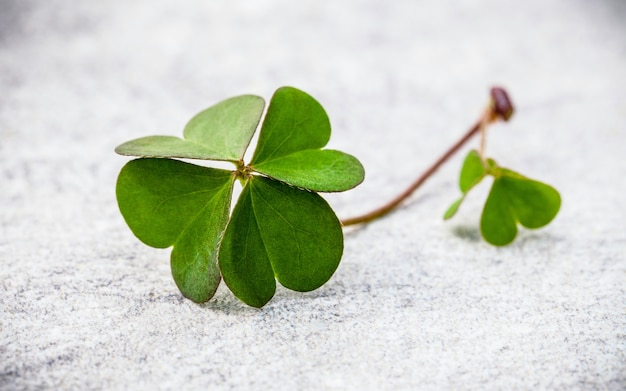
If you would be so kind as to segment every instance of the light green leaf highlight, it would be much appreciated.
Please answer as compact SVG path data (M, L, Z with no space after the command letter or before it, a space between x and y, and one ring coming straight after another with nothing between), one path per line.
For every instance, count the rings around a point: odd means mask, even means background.
M261 130L258 143L250 165L255 166L263 162L283 157L302 150L311 149L319 149L325 146L329 141L331 130L330 122L326 113L321 105L313 98L304 92L292 87L282 87L276 91L272 98L264 121Z
M486 174L486 169L477 151L475 150L471 150L466 157L460 173L459 185L462 193L466 193L483 179Z
M224 160L241 160L259 123L265 104L263 98L252 95L242 95L221 102L199 113L188 122L184 130L184 139L206 146L219 153L219 157L214 155L213 159Z
M260 163L252 167L256 171L294 186L310 190L322 192L336 192L348 190L360 184L364 178L364 168L357 159L350 155L336 150L304 150L279 158Z
M274 276L284 286L290 289L300 291L308 291L316 289L328 281L338 266L343 250L343 235L339 221L325 200L315 193L308 192L293 188L281 182L254 175L248 182L235 209L221 245L219 260L224 280L234 294L247 304L258 307L262 306L272 297L274 290ZM271 272L272 282L268 280Z
M227 222L233 181L233 175L227 171L202 167L174 160L166 159L147 158L130 161L123 167L118 178L116 190L119 208L125 220L135 235L143 242L153 247L162 248L174 246L171 258L172 274L183 295L197 302L205 301L212 297L220 281L220 275L217 266L217 244Z
M453 217L457 212L460 206L464 200L468 192L475 186L482 181L483 178L487 175L487 171L477 151L475 150L471 150L466 157L462 166L459 181L459 186L462 192L462 196L451 204L444 214L444 220L447 220Z
M460 205L464 199L464 195L451 204L444 214L444 220L447 220L453 217L456 213L457 212Z
M126 142L116 148L115 152L122 155L148 157L164 157L196 159L212 159L217 152L202 145L184 140L173 136L148 136Z
M149 157L164 157L232 161L236 162L241 160L259 123L264 107L264 99L251 95L243 95L223 101L201 112L191 119L186 126L184 132L185 140L171 136L149 136L129 141L117 147L115 151L122 155Z

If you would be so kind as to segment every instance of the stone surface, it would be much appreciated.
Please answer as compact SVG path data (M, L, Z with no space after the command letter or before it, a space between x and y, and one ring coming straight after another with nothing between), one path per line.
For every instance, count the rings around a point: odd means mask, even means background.
M373 1L267 1L191 2L180 5L163 0L89 2L0 0L0 389L377 389L626 389L626 208L622 199L626 188L626 7L622 1ZM112 152L122 141L151 134L179 135L186 121L199 110L241 92L269 96L280 85L294 85L312 94L326 107L335 128L330 146L357 155L368 170L365 183L355 190L326 197L343 218L369 210L391 198L470 126L486 104L488 89L495 84L506 86L518 110L510 123L491 127L487 152L499 162L557 187L563 195L563 208L553 224L538 231L522 231L513 246L494 249L480 240L477 226L485 188L473 195L450 223L440 217L457 195L456 177L463 154L456 156L398 212L365 228L347 230L344 260L329 284L306 295L282 289L261 311L245 307L222 286L213 300L201 306L181 298L169 274L169 251L147 248L134 238L118 213L114 193L115 177L127 159Z

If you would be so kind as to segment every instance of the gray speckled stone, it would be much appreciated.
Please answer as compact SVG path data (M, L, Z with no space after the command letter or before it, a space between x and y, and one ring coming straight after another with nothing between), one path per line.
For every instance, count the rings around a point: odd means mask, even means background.
M626 206L626 64L625 3L621 1L482 1L262 1L196 2L183 6L163 0L89 2L0 0L0 389L366 389L626 389ZM544 230L522 233L512 246L496 249L480 241L477 229L481 198L480 189L450 223L440 220L446 206L457 196L456 177L462 156L456 156L401 211L365 228L347 231L344 260L330 283L307 295L280 289L271 303L261 310L244 307L222 286L213 301L199 306L181 298L169 274L169 251L147 248L133 237L117 210L114 194L115 177L127 159L111 152L122 141L152 133L179 135L185 122L198 111L222 99L245 92L269 96L279 85L294 85L312 94L326 106L335 129L330 146L359 156L367 169L367 182L353 191L326 197L342 217L374 208L404 187L404 182L429 164L476 119L494 82L508 87L519 110L510 123L491 128L487 151L502 164L557 186L564 199L560 216Z

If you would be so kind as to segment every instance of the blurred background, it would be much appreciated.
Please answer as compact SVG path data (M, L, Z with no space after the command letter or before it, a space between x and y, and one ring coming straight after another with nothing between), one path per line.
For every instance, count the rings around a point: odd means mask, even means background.
M623 98L625 84L624 67L626 44L621 24L626 14L625 2L604 0L591 5L583 1L516 2L510 1L344 1L335 3L237 0L225 4L221 2L118 1L92 2L2 0L0 16L0 129L3 141L2 166L8 168L17 152L26 158L6 176L49 156L47 163L88 160L93 169L116 171L123 162L111 154L112 148L125 140L150 134L179 135L186 121L197 112L225 98L243 93L254 93L268 98L280 85L293 85L310 93L325 105L335 130L330 146L348 151L362 159L369 174L366 183L352 193L360 207L338 206L352 212L374 205L396 193L409 176L430 162L475 120L486 103L488 88L496 83L508 88L519 111L510 131L494 131L489 146L494 158L528 143L527 152L512 155L510 159L554 159L536 167L541 173L562 160L564 144L584 154L589 141L600 136L591 130L575 134L558 126L565 116L585 122L589 128L615 126L601 123L609 116L624 112L623 103L609 92ZM24 178L18 174L8 187L16 192Z

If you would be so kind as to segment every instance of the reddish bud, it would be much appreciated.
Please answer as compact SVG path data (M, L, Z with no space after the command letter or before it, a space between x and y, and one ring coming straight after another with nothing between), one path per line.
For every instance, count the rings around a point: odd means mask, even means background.
M504 121L508 121L514 112L514 108L508 95L505 89L500 87L492 87L490 91L494 109L494 115L501 117Z

